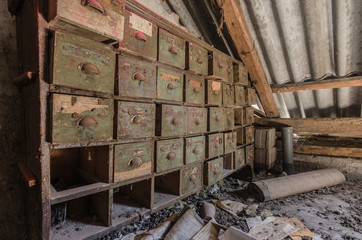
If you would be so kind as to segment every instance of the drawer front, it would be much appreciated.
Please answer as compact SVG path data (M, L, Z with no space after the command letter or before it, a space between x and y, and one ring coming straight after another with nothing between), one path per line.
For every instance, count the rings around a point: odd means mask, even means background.
M247 88L247 105L252 106L252 105L256 105L257 104L256 102L257 100L256 101L257 96L256 98L256 93L255 89L249 88Z
M207 144L208 148L207 149L208 158L213 158L218 156L223 155L224 152L223 147L224 146L223 141L223 133L219 133L217 134L212 134L207 136Z
M185 40L175 36L172 34L162 29L159 29L159 61L173 66L176 67L183 69L185 68Z
M235 125L244 125L244 109L242 108L234 108L234 121Z
M249 164L253 164L254 160L254 145L249 145L245 147L246 163Z
M234 126L234 109L232 108L224 108L225 125L225 129L232 129Z
M184 143L182 138L178 139L167 140L157 141L156 144L156 166L155 170L156 172L160 172L172 169L179 167L183 165L183 157Z
M176 101L183 101L183 76L182 72L178 71L170 70L172 69L162 67L158 67L157 76L157 98L160 99Z
M244 128L240 128L236 130L237 134L237 145L244 145L245 143L245 133Z
M196 73L203 75L207 75L208 73L208 52L207 50L192 43L189 43L189 47L188 51L189 51L188 55L189 57L188 62L189 66L188 69Z
M236 132L230 132L228 133L224 133L224 144L225 154L233 152L236 148Z
M133 143L127 144L115 145L114 150L114 182L117 182L135 178L151 174L152 172L153 142L143 142L141 143Z
M227 77L226 81L230 83L233 83L233 64L231 59L228 55L226 60L227 64L227 67L226 71L227 73Z
M248 72L245 66L241 63L234 65L234 83L236 84L240 84L246 86L248 86Z
M202 163L201 163L190 166L186 166L182 169L181 174L181 194L184 194L195 190L200 187L201 187L202 183Z
M245 166L245 150L246 149L242 148L240 149L239 149L235 151L234 162L235 169L237 169L243 166L244 164Z
M187 108L187 134L189 134L202 133L207 131L207 110L206 108L188 107Z
M118 139L140 138L153 137L155 134L155 105L148 103L142 103L130 102L118 101L117 120L117 131Z
M205 159L205 137L203 136L198 137L186 138L185 143L185 163L188 164L193 162L202 161Z
M225 126L225 121L224 110L223 108L211 107L209 109L209 131L220 131L224 130Z
M83 97L57 94L53 94L52 99L52 143L70 143L94 141L107 141L113 139L113 100L88 97Z
M53 67L51 75L53 84L65 86L80 89L103 92L114 94L114 83L115 55L107 45L94 42L84 38L74 35L67 35L56 31L55 36L53 50L54 54L52 64L53 62Z
M249 144L254 142L254 127L252 126L248 126L250 127L246 127L244 128L245 136L245 144Z
M110 39L118 41L123 40L124 34L124 15L123 11L125 0L108 0L86 1L53 0L55 1L49 1L49 11L50 25L58 29L64 29L70 32L86 37L93 40L101 42Z
M222 83L217 81L209 80L207 80L207 104L218 105L222 105Z
M191 74L186 74L185 77L185 102L189 103L198 104L203 104L205 99L205 81L203 77L197 75Z
M243 106L246 105L246 101L245 90L243 86L236 85L235 88L235 105L239 106Z
M161 125L159 130L158 131L159 135L164 137L181 136L186 135L187 127L187 111L186 107L181 106L165 105L161 105Z
M126 11L125 27L124 32L124 40L118 43L121 49L125 49L137 55L143 56L151 59L156 60L157 56L157 26L141 17L133 13Z
M228 77L227 71L228 67L228 62L226 58L226 55L216 52L213 52L210 60L211 62L209 69L209 75L211 75L213 77L227 81Z
M245 125L250 125L254 123L254 111L252 107L247 107L243 110L245 111L244 117L244 121Z
M130 97L151 98L156 98L156 65L150 62L143 60L127 57L119 55L118 60L118 84L119 88L118 90L120 96Z
M224 83L223 86L223 105L227 105L230 106L234 105L234 87L233 85Z
M223 158L221 157L214 160L209 161L204 164L204 176L205 184L209 186L217 182L222 179L223 175Z

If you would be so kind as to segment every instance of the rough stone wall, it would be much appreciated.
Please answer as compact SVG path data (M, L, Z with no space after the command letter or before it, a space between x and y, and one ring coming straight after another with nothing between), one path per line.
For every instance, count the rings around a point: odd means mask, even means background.
M11 239L26 239L24 199L24 185L17 167L17 162L24 160L25 155L24 140L24 129L23 110L20 98L20 91L12 82L13 78L18 75L18 67L16 45L15 17L11 16L7 9L7 1L0 1L0 96L0 239L6 240Z

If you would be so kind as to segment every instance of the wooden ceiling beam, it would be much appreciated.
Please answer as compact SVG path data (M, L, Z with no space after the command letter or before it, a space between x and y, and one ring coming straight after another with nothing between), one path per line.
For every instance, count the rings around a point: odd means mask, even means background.
M224 16L224 22L228 29L230 35L235 45L239 55L243 62L246 66L249 72L266 114L266 116L271 117L278 117L279 113L274 99L272 93L271 89L264 72L259 58L256 50L254 40L253 40L246 23L245 17L243 13L241 5L239 0L226 0L223 6Z

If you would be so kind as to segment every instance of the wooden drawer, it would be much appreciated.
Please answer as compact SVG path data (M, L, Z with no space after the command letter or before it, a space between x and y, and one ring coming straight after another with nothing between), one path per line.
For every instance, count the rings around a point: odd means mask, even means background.
M59 94L52 94L52 117L51 128L52 130L51 135L52 143L70 143L96 141L107 141L113 139L113 100L88 97L83 97Z
M243 86L235 85L235 105L238 106L242 106L246 105L246 103L245 88Z
M241 126L245 125L244 122L245 112L244 108L234 108L234 121L235 125L241 125Z
M245 127L244 130L245 140L245 144L250 144L254 142L254 127L252 126L247 126L249 127Z
M232 129L234 126L234 109L232 108L224 108L225 125L225 128L223 129Z
M132 139L153 137L155 134L155 117L156 115L155 110L155 105L150 103L127 102L123 101L117 101L117 135L119 140L124 139Z
M183 101L183 75L181 71L178 71L174 69L162 67L158 67L157 76L157 98L159 99L177 101Z
M225 154L233 152L236 148L237 143L237 139L236 132L230 132L228 133L224 133L224 146Z
M235 84L239 84L244 86L248 86L248 72L246 68L243 63L239 63L234 65L234 82Z
M238 148L235 152L234 157L234 165L235 169L238 169L244 165L245 165L246 161L245 160L245 149L243 148L239 149Z
M189 134L202 133L207 131L207 109L205 108L191 107L187 107L187 134Z
M189 42L188 45L188 54L187 63L188 67L187 67L189 70L202 75L207 75L208 73L208 51L205 49L194 44Z
M246 165L247 164L253 164L254 160L254 145L249 145L245 147Z
M52 58L51 79L51 83L58 85L75 88L114 94L114 86L115 54L111 51L110 47L104 44L94 42L76 35L64 34L56 31L53 41L52 48L53 55Z
M251 107L246 107L244 110L245 114L244 115L244 125L252 125L254 122L254 109Z
M50 26L57 30L62 29L75 34L100 42L106 41L110 39L117 41L123 40L124 28L124 0L102 0L88 1L50 0L48 4L49 8L49 16Z
M207 136L207 157L208 159L216 157L223 155L224 151L223 146L224 148L223 139L223 133L219 133L215 134L211 134Z
M214 131L221 131L225 129L225 123L224 108L212 107L210 107L209 110L209 131L213 132Z
M149 59L156 60L157 56L157 27L156 25L137 15L126 10L125 12L126 14L124 32L124 40L119 42L119 48L127 51L133 54L145 57Z
M185 194L186 193L191 192L201 187L202 183L202 163L198 163L190 166L184 166L182 170L181 171L181 194Z
M223 158L223 169L229 170L233 170L234 168L234 164L233 153L227 153L229 154L225 154Z
M149 98L156 98L156 65L148 61L125 56L119 55L118 60L118 91L120 96L128 97Z
M185 101L186 103L199 104L203 104L205 100L205 81L203 77L201 76L196 75L192 74L186 74L185 77Z
M186 138L185 143L185 164L187 164L199 161L203 161L205 158L205 148L206 146L205 141L205 137L203 136L198 136L200 137L196 137Z
M186 135L187 129L187 111L186 107L181 106L167 105L163 104L157 106L157 111L156 124L157 122L156 130L157 136L167 137L178 136L182 136Z
M208 80L207 81L207 97L206 102L207 104L216 105L222 105L222 83L218 81Z
M160 172L176 168L182 166L184 157L183 155L184 147L184 140L181 138L177 139L167 140L157 141L156 144L156 166L155 170L156 172Z
M216 159L208 161L204 163L204 184L208 186L210 186L221 180L223 177L223 158L221 157Z
M153 142L150 141L148 142L132 143L128 144L114 145L114 182L117 182L135 178L151 174L152 172Z
M224 81L231 82L232 84L233 73L232 62L230 57L224 54L219 52L214 51L210 53L209 62L209 77L217 79L220 79Z
M169 64L169 65L183 69L185 68L185 47L186 41L162 29L159 29L159 43L158 60L163 63Z
M231 106L234 105L234 86L232 84L228 84L224 83L223 86L223 105Z
M245 137L244 128L238 128L237 130L236 128L237 138L237 145L244 145L245 143Z
M247 88L246 95L247 95L246 100L247 98L247 105L250 106L255 105L257 104L256 100L257 102L256 98L257 98L255 89L249 88Z

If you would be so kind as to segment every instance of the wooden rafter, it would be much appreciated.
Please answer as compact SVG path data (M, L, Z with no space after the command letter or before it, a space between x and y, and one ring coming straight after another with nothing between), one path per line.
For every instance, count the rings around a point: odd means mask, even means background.
M261 102L265 111L267 117L275 117L279 116L278 110L265 74L262 67L261 63L256 50L255 45L248 28L246 22L245 17L243 13L241 5L239 0L226 0L223 6L224 14L224 21L232 38L234 42L239 55L246 66L254 83L254 85L258 93Z

